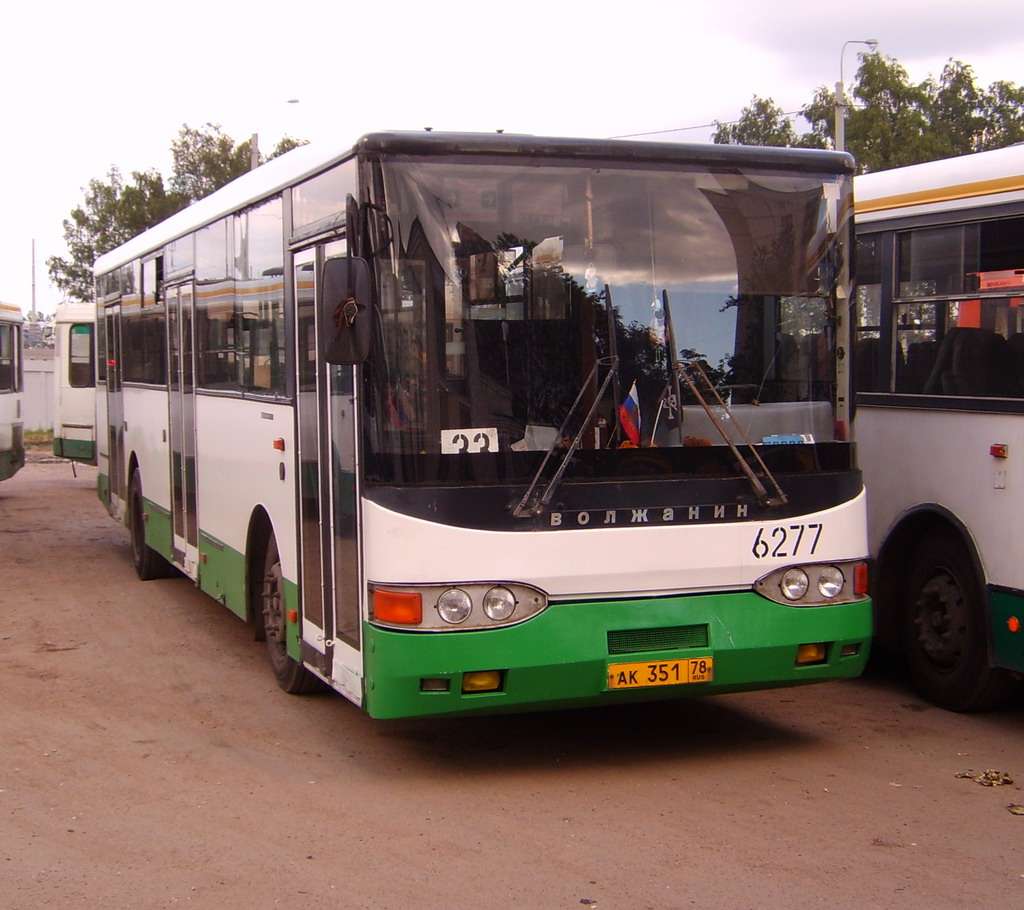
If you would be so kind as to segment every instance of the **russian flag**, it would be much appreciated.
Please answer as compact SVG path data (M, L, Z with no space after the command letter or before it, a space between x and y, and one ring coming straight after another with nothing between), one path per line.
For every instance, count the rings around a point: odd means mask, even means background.
M639 446L640 442L640 414L638 394L635 381L634 381L626 398L619 408L619 416L620 422L628 438L634 445Z

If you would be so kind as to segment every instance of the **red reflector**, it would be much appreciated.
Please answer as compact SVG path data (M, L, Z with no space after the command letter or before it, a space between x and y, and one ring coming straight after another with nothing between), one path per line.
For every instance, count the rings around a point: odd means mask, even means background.
M1021 624L1019 619L1015 616L1011 616L1007 622L1007 626L1010 632L1015 633L1019 632L1021 628Z
M990 454L994 457L1003 459L1008 458L1008 445L1004 444L994 444L990 446Z
M869 587L869 572L867 563L861 563L854 566L854 593L858 596L867 595Z
M836 441L848 441L848 429L846 421L842 420L836 420L833 422L834 428L834 437Z
M298 623L298 611L294 609L290 609L288 612L288 621L293 624Z
M285 451L285 440L282 438L278 438L273 441L273 449L280 451Z
M375 590L373 596L373 607L374 617L383 622L399 624L418 624L422 622L422 602L421 595L417 593L402 593L383 590Z

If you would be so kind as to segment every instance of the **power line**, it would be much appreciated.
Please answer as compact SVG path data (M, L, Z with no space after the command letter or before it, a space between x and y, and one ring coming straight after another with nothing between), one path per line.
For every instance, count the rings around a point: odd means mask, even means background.
M739 118L731 121L716 121L706 124L630 134L626 134L609 137L611 139L634 138L701 129L707 129L720 126L733 125L742 121ZM803 111L794 111L790 112L781 112L784 117L803 115Z

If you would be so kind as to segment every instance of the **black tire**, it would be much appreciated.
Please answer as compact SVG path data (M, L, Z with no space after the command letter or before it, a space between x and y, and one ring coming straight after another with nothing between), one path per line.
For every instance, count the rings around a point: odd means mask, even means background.
M980 711L1002 706L1015 692L1019 684L1008 671L992 667L989 661L989 624L986 617L985 596L969 553L961 540L951 529L939 529L926 534L913 553L904 598L904 612L902 626L903 649L914 685L923 697L939 707L958 712Z
M323 689L324 685L321 680L290 656L287 652L287 624L285 612L283 574L275 538L271 535L264 550L262 565L261 585L256 592L257 604L262 621L270 664L279 686L287 693L298 695L314 693Z
M147 545L145 538L144 511L141 484L138 471L134 471L129 485L128 504L128 523L130 534L133 566L139 579L144 581L167 577L173 573L173 566L159 553Z

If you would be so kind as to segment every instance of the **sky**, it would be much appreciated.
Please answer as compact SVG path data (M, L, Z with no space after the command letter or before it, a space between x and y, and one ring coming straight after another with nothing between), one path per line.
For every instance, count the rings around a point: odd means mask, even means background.
M852 80L864 45L844 43L877 38L879 52L900 62L914 82L938 75L951 57L971 65L981 86L1000 80L1024 85L1024 4L1017 0L859 0L854 5L793 0L773 4L758 0L547 0L538 4L476 0L308 1L299 5L190 0L159 4L125 0L93 0L78 4L20 3L6 11L0 54L0 180L0 301L51 314L62 295L48 281L46 259L66 254L62 223L83 199L83 187L115 166L125 175L154 168L170 179L170 147L182 125L217 124L238 143L257 132L261 149L270 150L284 134L343 149L364 133L380 129L495 131L601 138L635 135L668 141L708 142L716 122L734 121L755 96L772 99L788 113L810 102L817 87Z

